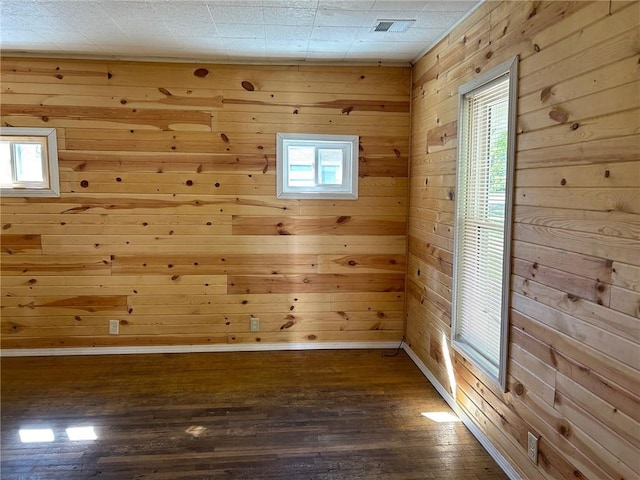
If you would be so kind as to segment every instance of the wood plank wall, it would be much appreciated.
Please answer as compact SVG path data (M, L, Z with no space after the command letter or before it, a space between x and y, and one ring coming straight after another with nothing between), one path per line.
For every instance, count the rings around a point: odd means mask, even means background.
M11 58L2 59L2 125L57 128L62 196L58 199L2 199L2 347L11 348L213 344L271 342L399 341L403 333L406 244L410 83L410 68L198 65ZM360 134L360 198L356 201L284 201L275 199L275 132ZM120 336L108 336L108 319L120 320ZM249 332L249 315L260 317L260 332Z
M414 66L412 100L412 149L410 167L409 248L407 285L408 343L444 386L452 389L444 360L450 336L457 99L458 86L484 71L519 54L520 60L510 339L508 390L505 394L453 351L457 403L526 479L636 479L640 474L640 214L640 165L639 2L486 2ZM540 435L538 467L526 458L527 431Z

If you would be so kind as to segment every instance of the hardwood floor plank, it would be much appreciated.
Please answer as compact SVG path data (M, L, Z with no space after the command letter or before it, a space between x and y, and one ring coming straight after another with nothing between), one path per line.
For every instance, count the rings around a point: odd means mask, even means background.
M470 480L507 478L461 422L437 423L423 417L422 412L451 411L405 354L383 358L379 350L350 351L267 352L79 357L2 358L2 457L2 479L175 479L184 480L229 478L246 479L451 479ZM18 433L21 428L51 428L56 439L49 443L21 443ZM92 425L98 439L71 442L65 428Z

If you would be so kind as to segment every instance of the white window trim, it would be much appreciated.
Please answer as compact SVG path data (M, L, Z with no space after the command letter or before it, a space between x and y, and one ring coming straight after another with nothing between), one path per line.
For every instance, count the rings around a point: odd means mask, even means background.
M0 137L22 136L41 137L45 139L47 176L49 185L48 188L34 187L4 187L0 188L0 196L7 197L60 197L60 186L58 168L58 159L56 129L52 128L0 127Z
M509 331L511 242L512 238L513 183L514 174L515 154L518 70L518 57L515 57L461 86L458 93L458 139L457 162L459 166L463 160L464 150L464 140L461 131L465 108L464 101L465 95L505 75L509 75L509 95L507 157L507 176L506 180L504 234L502 269L503 273L501 299L500 346L500 355L497 376L491 363L486 360L473 345L459 341L459 331L461 322L457 298L459 294L459 289L458 285L461 266L458 260L463 243L461 239L462 232L457 228L458 220L459 195L456 195L456 225L454 237L454 266L452 316L451 337L452 347L466 358L506 392ZM461 182L461 176L458 169L457 182Z
M333 135L277 133L276 139L277 147L277 199L327 199L354 200L358 198L359 135ZM345 159L343 175L344 180L341 185L317 185L310 187L292 187L288 185L287 177L288 171L288 159L286 155L286 149L287 145L298 142L310 145L315 144L316 146L323 143L331 144L336 148L341 148L345 153Z

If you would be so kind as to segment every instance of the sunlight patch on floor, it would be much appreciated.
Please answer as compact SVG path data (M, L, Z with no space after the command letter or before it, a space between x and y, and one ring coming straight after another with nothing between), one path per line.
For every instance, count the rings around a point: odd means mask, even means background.
M422 412L422 416L426 417L436 422L440 423L459 422L461 421L455 414L447 412Z

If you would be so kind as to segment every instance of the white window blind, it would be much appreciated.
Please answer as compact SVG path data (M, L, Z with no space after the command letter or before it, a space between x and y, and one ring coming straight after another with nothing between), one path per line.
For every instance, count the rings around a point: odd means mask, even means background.
M452 333L452 344L497 383L504 387L506 379L510 246L512 162L514 145L513 119L515 115L514 72L511 62L460 89L458 164L456 202L454 294Z

